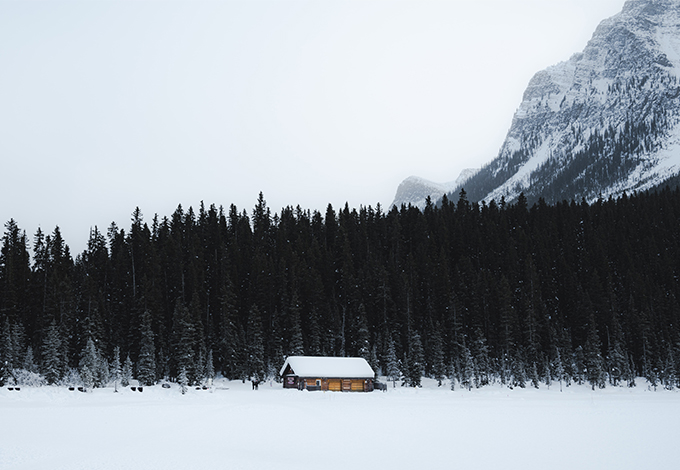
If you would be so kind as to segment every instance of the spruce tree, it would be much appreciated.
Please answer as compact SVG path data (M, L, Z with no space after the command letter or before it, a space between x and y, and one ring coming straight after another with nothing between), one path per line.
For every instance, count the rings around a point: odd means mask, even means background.
M0 332L0 386L1 386L9 382L11 376L11 372L14 367L13 360L14 355L13 350L13 343L11 337L11 333L8 319L6 317L4 324L4 326Z
M463 352L463 362L461 365L461 369L459 373L459 380L461 387L466 388L469 392L472 388L473 384L474 372L475 368L474 359L468 347L464 347Z
M401 374L399 367L398 359L396 354L394 342L391 336L388 339L388 343L386 355L384 359L385 367L385 373L387 380L392 380L393 384L393 388L396 387L396 381L400 378Z
M183 396L188 390L188 388L189 382L186 369L182 367L179 372L178 378L178 382L180 386L180 390Z
M626 355L623 350L620 343L618 341L610 345L607 358L609 381L611 385L615 386L619 385L620 381L629 375L628 368L628 361Z
M172 358L176 373L184 369L191 384L195 375L196 365L196 331L193 323L190 317L189 309L178 300L176 303L173 315L173 345L172 343L173 351Z
M156 377L160 380L167 380L170 376L170 371L169 360L166 353L162 346L161 346L158 351L156 359Z
M587 380L591 385L592 389L604 387L604 362L601 353L601 345L598 333L595 324L594 317L591 316L589 324L586 342L584 352Z
M488 385L490 381L491 367L489 356L489 350L485 336L478 327L475 332L475 339L472 345L471 352L474 359L474 383L476 388Z
M544 356L542 367L542 374L543 380L549 390L552 383L552 371L551 369L549 360L547 356Z
M424 356L422 344L419 334L415 330L411 330L411 333L409 337L409 348L407 373L408 375L408 382L411 387L420 387L422 378L424 374Z
M286 350L287 350L287 356L304 356L304 350L303 335L301 325L300 310L299 301L296 293L294 294L288 310L288 322L289 338Z
M582 347L578 346L574 351L573 356L573 365L572 363L573 377L574 381L579 385L581 385L585 382L586 378L586 364L584 351Z
M91 388L104 386L106 378L104 377L102 361L92 338L89 336L85 348L81 354L80 365L80 370L81 378L85 381L84 369L87 368L88 380L92 381L85 386Z
M538 389L539 388L540 376L539 378L538 367L536 363L537 362L532 362L531 373L531 383L534 388Z
M374 344L371 350L369 357L367 361L374 372L376 378L379 376L381 371L378 358L377 351L377 345Z
M199 348L196 360L196 364L194 372L194 383L198 385L204 383L206 379L207 375L206 370L206 363L207 359L204 347L199 347Z
M369 329L367 324L366 311L364 304L363 303L359 305L357 315L354 321L353 348L357 357L361 357L365 359L370 363L370 358L371 350Z
M236 315L236 310L234 306L234 298L233 287L228 277L221 289L218 335L216 354L217 358L217 367L224 377L231 379L239 378L237 371L238 367L236 363L237 359L236 341L237 337L236 327L233 322Z
M13 359L14 367L18 369L21 365L23 357L24 346L26 341L24 328L20 322L17 322L12 325L11 329L12 347L14 355Z
M111 377L114 383L114 391L117 392L118 390L118 384L121 380L121 372L120 353L120 349L117 345L114 349L112 362L110 367Z
M559 348L556 348L556 353L554 365L555 377L559 382L560 388L560 392L564 391L563 390L562 385L563 380L565 380L565 370L561 355Z
M154 335L151 326L151 315L146 309L142 316L142 320L140 329L141 337L140 351L137 363L137 378L142 386L150 386L156 384L156 369L155 356Z
M28 346L26 352L22 366L26 371L33 373L38 373L38 366L36 365L32 346Z
M635 364L634 364L632 356L629 356L629 376L626 378L627 382L627 386L630 388L636 386L635 379L636 375L636 371Z
M516 387L525 388L527 379L526 374L526 367L523 358L519 352L516 352L513 356L511 360L511 372L512 378L511 385L512 383L512 388Z
M83 383L83 386L86 391L90 390L94 387L95 383L93 374L89 367L86 364L81 367L80 372L80 376Z
M63 374L62 345L60 331L53 319L51 323L47 329L44 336L41 353L43 367L42 365L43 374L50 385L57 383Z
M612 325L610 338L608 348L606 362L610 385L616 386L629 375L629 367L627 355L622 344L624 335L616 315L612 315Z
M674 355L671 347L669 346L666 357L664 363L664 379L663 384L665 389L669 390L673 390L675 386L677 378L676 368Z
M444 359L443 342L437 326L432 332L431 345L431 354L432 374L434 379L438 381L438 386L442 386L442 382L445 378L445 368Z
M206 378L209 385L212 385L215 375L215 371L213 359L213 352L211 348L208 353L207 361L205 371L206 369Z
M322 336L321 329L319 325L319 314L316 307L312 307L309 317L309 322L308 347L305 349L308 350L308 355L314 356L318 356L322 355Z
M264 344L262 330L262 324L259 309L254 304L249 311L246 334L247 362L247 376L260 382L266 378L266 370L264 358Z
M131 381L133 380L133 364L130 358L130 355L128 354L122 368L121 377L121 386L125 387L129 386Z

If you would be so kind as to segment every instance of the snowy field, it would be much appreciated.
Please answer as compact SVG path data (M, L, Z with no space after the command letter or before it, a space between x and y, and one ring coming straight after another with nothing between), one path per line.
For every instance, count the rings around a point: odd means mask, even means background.
M249 383L218 381L213 390L190 390L184 397L177 388L145 387L142 393L125 389L115 394L111 388L85 393L50 387L9 391L4 386L0 392L0 470L225 469L295 469L314 468L347 469L354 465L371 469L634 469L677 468L680 438L680 392L649 391L640 378L636 389L614 388L592 391L586 386L565 388L510 390L497 385L474 391L450 390L425 380L423 389L389 388L387 392L362 393L302 392L282 389L280 384L262 384L258 391L252 391Z

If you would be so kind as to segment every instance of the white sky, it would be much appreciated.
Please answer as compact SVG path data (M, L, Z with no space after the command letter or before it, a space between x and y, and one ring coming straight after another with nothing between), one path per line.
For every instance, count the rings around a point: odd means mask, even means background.
M84 249L91 225L104 232L113 220L127 230L133 209L138 205L149 223L155 213L170 216L178 204L197 209L200 201L251 211L261 190L274 213L289 205L324 211L329 202L336 208L391 203L400 181L413 174L438 182L453 181L462 169L481 166L496 156L532 74L582 51L600 21L621 11L625 0L282 1L148 2L62 1L0 1L0 223L14 218L31 239L39 225L48 234L58 225L75 255Z

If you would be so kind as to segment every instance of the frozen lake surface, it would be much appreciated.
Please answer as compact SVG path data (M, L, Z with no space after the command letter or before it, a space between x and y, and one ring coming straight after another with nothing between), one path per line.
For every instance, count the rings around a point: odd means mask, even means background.
M680 393L676 391L649 391L640 378L636 388L613 388L591 391L589 386L570 386L560 393L559 386L510 390L499 385L471 391L455 390L425 379L422 389L388 388L388 392L360 393L308 392L282 389L280 384L263 384L254 392L249 383L218 381L210 391L191 389L183 396L175 384L169 389L146 387L142 393L124 389L114 394L112 387L87 393L52 387L24 388L19 392L0 389L0 470L227 469L299 469L320 467L339 470L355 466L391 469L536 469L615 469L676 468L680 435Z

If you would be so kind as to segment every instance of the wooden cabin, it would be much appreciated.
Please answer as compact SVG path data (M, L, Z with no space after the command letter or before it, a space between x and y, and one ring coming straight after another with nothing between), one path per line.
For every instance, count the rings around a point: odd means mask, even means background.
M365 359L360 358L292 356L287 358L280 372L284 388L296 388L300 390L311 390L358 392L373 392L375 373Z

